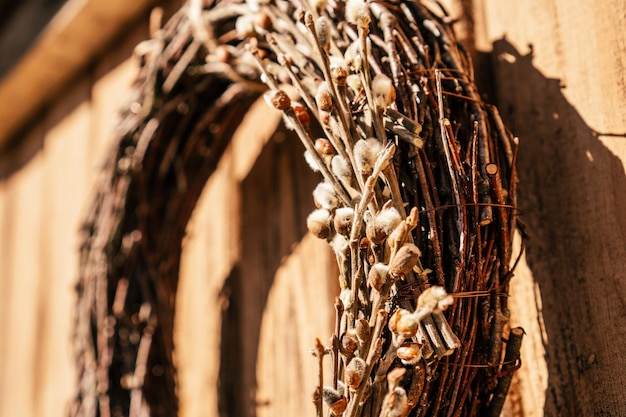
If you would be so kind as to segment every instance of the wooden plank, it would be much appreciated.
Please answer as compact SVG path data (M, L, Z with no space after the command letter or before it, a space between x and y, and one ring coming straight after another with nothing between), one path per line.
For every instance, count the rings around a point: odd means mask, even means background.
M28 53L0 82L0 119L4 121L0 126L0 149L5 144L42 105L61 92L67 83L103 50L121 30L139 17L153 4L152 0L142 0L130 2L123 0L73 0L67 2L46 28L38 40Z
M609 0L600 6L590 2L577 3L575 8L568 2L558 0L505 3L491 0L481 0L476 14L479 51L493 51L494 64L493 71L498 103L505 121L520 138L519 170L520 174L520 206L532 234L527 260L540 290L547 338L546 353L549 375L543 412L547 415L626 415L626 374L617 370L626 368L622 345L626 339L626 326L620 325L626 317L626 238L626 202L625 147L626 115L620 110L626 106L624 74L626 70L624 20L626 5L618 0Z
M232 147L225 151L216 171L207 183L188 226L188 234L183 244L177 300L177 310L175 326L176 360L180 384L179 396L181 417L219 416L217 391L221 342L220 338L222 310L221 290L239 256L239 228L237 216L233 214L239 211L239 189L233 175Z
M42 267L45 271L45 278L39 285L39 329L38 344L43 347L33 359L38 370L38 377L35 382L36 416L51 416L66 415L70 399L75 394L76 382L73 353L72 336L77 278L78 253L81 236L79 232L89 192L88 182L90 167L88 161L90 119L90 95L91 83L86 79L78 81L53 110L47 120L47 130L44 146L44 178L43 182L44 220L42 226Z
M22 148L11 156L11 161L3 160L3 168L12 163L17 170L5 182L5 196L7 203L5 210L5 233L2 237L9 246L5 253L7 263L3 268L3 286L6 292L1 295L4 332L0 341L2 356L0 356L0 387L0 415L13 415L30 416L35 415L35 389L38 372L34 360L40 347L38 343L38 336L41 330L38 320L39 304L37 287L41 282L43 271L41 261L42 246L41 246L43 171L41 146L43 135L42 127L37 125L24 140Z
M276 273L263 316L256 369L258 384L256 399L258 417L305 415L315 415L315 408L311 399L318 380L318 369L317 360L309 353L317 337L323 344L328 344L333 331L334 319L333 299L339 292L337 283L332 279L338 275L335 258L326 242L307 234L297 245L291 254L284 260ZM325 382L330 384L332 368L330 355L325 360Z

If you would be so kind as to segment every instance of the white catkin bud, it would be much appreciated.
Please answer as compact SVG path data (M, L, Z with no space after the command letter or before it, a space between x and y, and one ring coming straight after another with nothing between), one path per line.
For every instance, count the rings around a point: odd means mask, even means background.
M345 14L348 22L355 25L360 28L367 28L371 20L368 5L366 1L362 0L349 0L346 5L346 9Z
M395 102L396 97L396 93L395 88L391 79L383 74L377 74L372 81L372 91L375 103L377 107L384 108L388 107Z
M406 365L415 365L421 360L422 356L422 344L415 342L407 342L398 347L396 353L399 359Z
M359 72L362 67L362 58L361 54L360 41L356 40L348 46L345 52L344 57L345 64L348 68L354 72Z
M242 15L238 17L235 23L235 29L237 34L239 38L244 38L253 36L255 33L254 21L252 15Z
M383 145L375 138L370 138L368 139L364 139L358 140L354 146L354 155L357 168L363 175L368 175L372 172L380 151L383 149Z
M335 190L332 185L325 182L322 182L317 185L313 192L313 195L316 206L329 210L333 210L339 205L339 200Z
M347 309L351 308L352 304L351 295L351 290L346 288L341 291L339 297L341 300L343 304L345 309Z
M387 282L388 274L388 266L382 263L375 263L371 268L368 274L368 284L373 288L380 292L383 286Z
M331 216L329 211L325 209L318 209L311 212L307 218L307 227L310 232L315 236L321 239L327 239L331 235L332 231L331 224Z
M346 184L350 184L352 177L352 171L348 162L342 157L336 154L333 158L331 162L331 170L340 180Z
M347 76L346 82L348 87L352 90L355 95L359 93L362 87L362 85L360 77L358 74L351 74Z
M349 363L346 368L345 373L345 382L351 389L356 390L360 385L364 378L367 367L366 362L362 359L358 357L354 357Z
M446 292L445 288L438 286L431 286L419 295L417 309L420 310L425 310L429 312L439 312L448 308L454 302L453 297Z
M323 16L318 18L315 22L315 29L321 46L327 51L330 49L330 43L332 34L331 31L330 23L326 17Z
M330 243L331 246L336 253L342 256L346 256L349 252L349 241L343 235L339 234L335 234L335 235Z
M383 400L383 405L380 416L391 417L406 417L410 411L410 407L408 402L408 398L405 389L401 387L397 387L392 391L387 393Z
M354 209L350 207L341 207L336 210L334 217L334 224L335 230L345 236L349 236L354 216Z
M377 215L370 219L366 226L366 235L371 242L378 245L382 243L398 226L402 220L400 213L393 207L384 207Z
M329 112L332 110L332 96L331 96L328 84L324 80L318 87L315 97L315 99L318 109L322 111Z
M304 152L304 156L305 160L309 166L314 172L318 172L320 171L320 167L318 166L317 162L313 157L309 151L308 150Z

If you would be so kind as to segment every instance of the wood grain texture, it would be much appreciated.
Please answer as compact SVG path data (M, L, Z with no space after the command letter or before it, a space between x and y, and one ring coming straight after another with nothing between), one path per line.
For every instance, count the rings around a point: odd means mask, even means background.
M626 5L620 1L607 1L600 6L591 2L535 1L507 3L484 0L477 2L477 39L479 50L492 53L496 97L504 119L520 139L519 169L520 183L520 206L532 237L528 250L528 263L540 290L546 333L546 356L549 374L544 412L547 416L593 415L614 416L626 414L626 375L620 370L626 367L623 346L626 336L626 285L626 221L623 213L626 208L626 177L624 169L626 158L626 114L618 109L625 108L626 35L623 29L626 19Z

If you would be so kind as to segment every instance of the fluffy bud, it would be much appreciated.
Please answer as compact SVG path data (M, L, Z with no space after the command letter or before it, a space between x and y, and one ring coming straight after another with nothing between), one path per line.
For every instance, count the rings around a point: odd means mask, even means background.
M331 24L326 17L323 16L318 18L315 22L315 30L317 34L319 42L323 49L327 51L330 49L330 42L332 34L331 35L331 30L330 26Z
M347 76L346 82L347 86L352 90L354 94L358 94L362 87L362 85L361 80L358 74L351 74Z
M355 390L358 389L364 378L367 366L364 360L358 357L354 357L349 363L346 368L345 373L345 379L346 383L350 388Z
M400 308L393 314L389 320L388 326L391 332L402 337L406 338L410 338L414 336L417 332L419 326L419 322L414 315L407 310Z
M321 239L327 239L331 235L332 231L330 224L331 219L330 212L325 209L317 209L312 212L307 218L307 227L310 232L315 236Z
M239 38L245 38L254 36L255 34L254 20L252 15L242 15L238 17L235 23L235 29L237 34Z
M333 80L337 86L345 86L346 84L346 80L348 76L348 72L346 68L342 65L338 65L334 66L331 66L331 76Z
M332 97L327 83L324 80L318 87L315 97L316 104L319 110L327 112L330 112L332 108Z
M367 175L371 174L379 154L383 149L383 145L375 138L370 138L368 139L363 139L359 140L355 143L353 152L354 154L356 164L358 169L362 174Z
M339 203L339 199L332 185L325 182L321 182L316 187L313 192L313 196L315 204L318 208L321 208L329 210L333 210L337 207Z
M399 212L393 207L383 207L383 209L368 222L366 228L366 234L368 239L373 243L378 245L384 242L385 239L395 230L402 220Z
M398 347L396 353L399 359L401 359L402 363L406 365L415 365L421 360L422 356L422 344L415 342L407 342Z
M350 207L341 207L336 210L334 218L334 227L337 232L345 236L349 236L351 230L352 224L354 217L354 210Z
M314 172L318 172L320 171L320 167L318 166L317 162L313 157L309 151L308 150L304 152L304 156L305 160L309 166Z
M383 286L387 282L388 276L388 266L382 263L377 263L372 266L368 274L368 284L373 288L380 292Z
M402 278L408 274L416 265L421 254L420 250L415 245L410 243L406 243L398 250L389 265L389 273L394 279Z
M345 63L350 70L357 72L361 70L362 66L362 60L363 58L361 54L360 41L356 40L348 46L346 50L344 55L344 59Z
M433 312L440 312L446 310L449 306L453 304L453 297L446 292L445 288L438 286L433 286L428 288L419 296L418 301L417 309L424 309Z
M403 387L397 387L391 391L387 393L383 400L383 404L380 415L387 417L405 417L409 414L410 408L406 392Z
M346 397L337 390L332 387L328 386L324 386L322 396L324 401L328 406L332 412L335 416L339 416L346 410L347 406L347 402Z
M352 171L348 162L346 159L338 155L333 157L331 164L331 169L334 174L345 184L350 184L352 179Z
M346 9L345 14L348 22L355 25L360 28L367 28L371 20L367 3L363 0L349 0L346 5Z
M377 74L372 81L372 91L375 103L378 107L383 108L389 107L393 103L395 102L396 97L396 93L395 88L391 79L383 74Z
M345 357L350 357L354 356L354 352L357 350L358 346L354 329L351 329L342 334L340 341L340 351Z

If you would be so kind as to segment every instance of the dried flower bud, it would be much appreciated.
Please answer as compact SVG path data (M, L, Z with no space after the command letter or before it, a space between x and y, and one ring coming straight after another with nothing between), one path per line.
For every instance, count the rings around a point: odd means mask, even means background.
M331 113L329 112L320 110L319 113L320 122L325 126L329 126L331 118L330 119Z
M330 26L331 24L326 17L323 16L318 18L315 22L315 29L320 44L324 50L329 51L330 47L330 42L332 35Z
M308 128L308 127L310 123L310 117L308 111L305 106L297 102L294 102L292 106L294 112L300 123L303 127Z
M335 66L331 66L331 76L336 85L341 86L345 86L348 75L348 70L341 65L337 65Z
M289 109L291 105L291 100L285 91L281 90L275 90L267 92L263 95L266 101L270 106L282 111Z
M343 256L347 256L350 249L349 245L349 241L343 235L339 234L335 234L332 241L330 242L331 246L336 253ZM345 300L342 299L344 302L345 308L348 309L348 307L345 303Z
M349 0L346 5L346 18L348 22L355 25L360 28L364 29L368 27L371 20L367 3L363 0Z
M337 390L332 387L328 386L324 386L322 396L324 401L328 406L332 412L335 416L339 416L346 410L347 406L347 402L346 397Z
M395 230L402 220L399 212L393 207L383 207L383 209L372 218L369 221L366 226L366 234L368 239L374 244L378 245L384 242L385 239Z
M346 288L340 292L340 293L339 297L343 304L345 309L348 310L351 308L352 304L352 294L350 289Z
M358 357L354 357L349 363L346 368L345 373L345 381L349 388L357 390L364 378L367 366L364 360Z
M225 45L220 45L216 47L214 56L216 60L223 63L227 63L230 61L231 55L229 49L229 47Z
M320 138L316 139L315 144L314 143L315 148L321 155L326 157L335 155L335 150L332 144L328 139L324 138Z
M410 272L414 268L418 261L421 254L420 250L415 245L410 243L406 243L398 250L389 265L389 273L394 279L402 278Z
M336 210L334 217L334 227L337 232L347 237L350 233L354 216L354 209L350 207L341 207Z
M317 209L312 212L307 218L307 227L310 232L315 236L321 239L327 239L331 235L332 231L330 224L331 219L330 212L325 209Z
M382 143L375 138L370 138L368 139L363 139L359 140L355 143L353 151L357 168L363 175L367 175L371 174L379 154L383 149Z
M362 87L361 79L360 79L359 75L355 74L351 74L347 76L346 82L347 86L352 90L354 94L358 94L360 91Z
M266 31L270 30L272 27L272 21L269 16L265 13L261 12L255 14L253 18L253 22L255 26L262 29Z
M388 280L388 266L382 263L377 263L372 266L368 274L368 284L373 288L380 292L383 286Z
M406 369L402 367L397 367L389 371L387 375L388 390L391 391L398 387L402 379L406 373Z
M368 341L370 337L371 333L371 329L367 320L363 319L359 319L356 323L355 326L355 330L357 338L361 343L364 343Z
M309 166L314 172L318 172L320 171L320 167L318 166L317 162L313 157L309 151L308 150L304 152L304 156L305 160Z
M396 353L399 359L401 359L402 363L406 365L415 365L421 360L422 356L422 344L415 342L405 342L398 348Z
M345 63L350 70L357 72L361 70L362 66L362 60L363 58L361 54L360 41L356 40L348 46L346 50L344 55L344 59Z
M331 164L331 169L334 174L345 184L350 184L352 180L352 171L348 162L346 159L338 155L333 157Z
M389 107L393 103L395 102L396 97L396 93L395 88L391 79L383 74L377 74L372 81L372 91L375 103L378 107L383 108Z
M235 29L237 34L239 38L245 38L254 36L256 34L254 24L253 15L242 15L237 18L235 25Z
M339 199L332 185L325 182L321 182L316 187L313 192L313 196L316 207L325 209L329 210L333 210L337 207L339 203Z
M419 296L418 301L417 309L424 309L430 312L440 312L446 310L454 302L453 297L446 292L445 288L438 286L433 286L428 288Z
M381 411L380 416L389 417L405 417L409 414L410 408L406 392L403 387L396 387L395 389L387 393L383 400L383 405Z
M327 82L322 82L318 87L315 97L316 104L319 110L329 112L332 110L332 98Z
M406 338L410 338L414 336L417 332L419 326L419 322L414 315L407 310L400 308L393 314L389 320L388 326L391 332L402 337Z
M339 348L341 353L346 357L350 357L354 356L354 352L358 349L358 345L354 328L343 333L341 336Z

